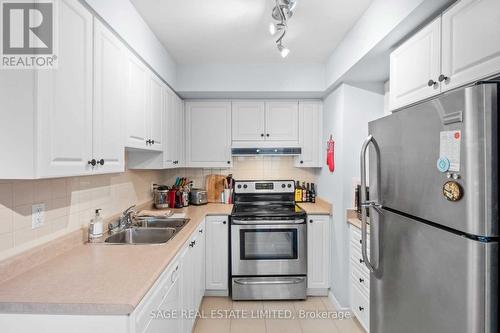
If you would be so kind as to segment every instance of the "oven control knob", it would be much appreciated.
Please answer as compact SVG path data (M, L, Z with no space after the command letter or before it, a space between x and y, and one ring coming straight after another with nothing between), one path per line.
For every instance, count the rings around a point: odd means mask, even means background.
M245 183L245 185L243 185L243 188L246 189L248 187Z
M237 188L240 189L241 189L242 186L241 185L237 185Z
M292 186L290 183L286 186L289 188L293 187Z
M284 188L287 186L284 184L282 184L281 187Z

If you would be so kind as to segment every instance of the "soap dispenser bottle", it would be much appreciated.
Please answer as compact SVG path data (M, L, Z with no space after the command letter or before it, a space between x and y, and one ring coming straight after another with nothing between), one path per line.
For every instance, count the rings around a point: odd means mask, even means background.
M89 240L90 240L101 237L103 234L103 224L104 226L103 220L100 214L101 209L96 209L94 218L92 219L91 220L89 227Z

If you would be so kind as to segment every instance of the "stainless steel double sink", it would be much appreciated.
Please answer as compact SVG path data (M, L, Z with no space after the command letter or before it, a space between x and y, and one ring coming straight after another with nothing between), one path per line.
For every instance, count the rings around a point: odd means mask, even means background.
M131 245L135 244L139 245L150 244L163 244L167 242L175 236L189 221L189 219L185 219L151 218L135 218L133 225L110 235L103 242L107 244L127 244Z

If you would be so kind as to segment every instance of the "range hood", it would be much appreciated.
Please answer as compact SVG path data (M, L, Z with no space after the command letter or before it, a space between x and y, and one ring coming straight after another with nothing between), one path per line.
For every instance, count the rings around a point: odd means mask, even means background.
M232 155L235 156L263 155L285 155L292 156L301 154L301 148L293 147L285 148L232 148Z

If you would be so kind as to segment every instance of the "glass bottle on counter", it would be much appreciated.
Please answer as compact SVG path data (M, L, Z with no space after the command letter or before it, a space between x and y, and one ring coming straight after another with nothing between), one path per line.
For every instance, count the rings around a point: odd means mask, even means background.
M299 181L296 181L295 192L295 202L301 202L302 200L302 192Z
M305 182L303 182L302 185L302 200L300 201L305 202L307 201L307 190L305 184Z
M311 194L310 199L311 197L311 203L315 203L316 201L316 195L315 184L313 183L311 183Z

